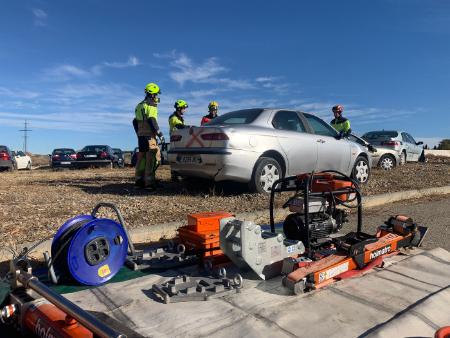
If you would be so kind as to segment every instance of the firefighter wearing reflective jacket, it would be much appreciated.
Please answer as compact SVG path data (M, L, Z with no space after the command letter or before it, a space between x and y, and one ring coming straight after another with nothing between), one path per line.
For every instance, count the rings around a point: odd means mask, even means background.
M211 101L208 106L208 109L209 113L203 117L201 121L201 125L205 125L204 124L209 122L213 119L217 117L218 113L218 108L219 106L217 102L215 101Z
M178 129L182 129L186 127L183 116L188 106L187 102L183 100L177 100L174 105L175 111L174 113L169 116L169 124L170 134L171 134Z
M156 180L155 176L156 170L161 160L161 156L156 138L157 136L164 145L164 138L157 121L158 115L158 111L157 106L160 101L158 96L160 93L160 89L155 83L149 83L145 88L145 99L138 104L135 109L135 118L132 122L137 135L139 151L137 155L135 178L135 182L136 186L143 187L147 189L154 189L156 186Z
M342 116L343 110L343 106L339 105L337 105L332 108L332 110L335 118L330 123L333 128L339 133L343 136L348 136L351 132L350 121Z

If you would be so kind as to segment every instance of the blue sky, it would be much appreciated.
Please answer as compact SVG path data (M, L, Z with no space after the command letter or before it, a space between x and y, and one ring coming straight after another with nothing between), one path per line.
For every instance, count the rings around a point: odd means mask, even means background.
M331 120L331 105L342 104L355 132L360 134L375 129L405 129L418 139L432 144L443 138L450 138L450 42L450 1L387 0L371 1L220 1L65 1L36 1L1 1L0 8L0 143L15 149L22 149L22 130L24 119L28 119L31 129L29 150L35 153L46 153L57 147L73 147L78 149L87 144L104 143L131 150L137 142L131 123L135 106L143 97L143 88L147 82L158 82L162 91L159 122L167 136L167 120L176 99L184 99L191 105L186 115L187 124L198 124L211 99L219 102L221 112L250 107L282 107L300 109Z

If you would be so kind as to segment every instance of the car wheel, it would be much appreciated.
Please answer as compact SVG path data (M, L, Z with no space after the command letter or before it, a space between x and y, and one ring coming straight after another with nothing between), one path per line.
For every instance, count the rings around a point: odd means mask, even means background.
M356 159L353 169L352 174L352 176L358 183L363 184L367 183L368 180L370 175L370 168L368 160L364 157L360 156Z
M31 170L32 167L31 162L28 162L26 169L29 170Z
M391 170L396 167L396 163L395 159L392 155L386 154L382 156L379 161L379 167L385 170Z
M273 158L262 157L258 159L255 165L252 176L249 186L252 191L255 192L266 194L270 193L272 187L274 182L279 179L283 176L281 165Z
M401 166L406 164L406 152L402 152L402 153L400 157L400 164Z

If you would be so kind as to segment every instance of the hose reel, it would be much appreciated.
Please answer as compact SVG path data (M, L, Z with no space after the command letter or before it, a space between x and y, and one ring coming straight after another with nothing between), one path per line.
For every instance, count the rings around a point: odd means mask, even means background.
M122 215L116 206L110 203L100 203L95 207L90 215L79 215L69 220L62 225L54 237L51 246L51 257L48 261L49 270L51 278L54 283L63 282L76 282L87 285L99 285L108 281L118 272L125 262L129 247L130 255L134 255L134 247L130 240L124 224ZM102 207L106 207L115 211L119 222L106 218L96 218L97 212Z

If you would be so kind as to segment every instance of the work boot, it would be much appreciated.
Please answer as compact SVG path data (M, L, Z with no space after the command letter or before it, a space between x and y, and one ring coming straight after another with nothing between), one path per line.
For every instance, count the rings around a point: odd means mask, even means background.
M143 188L144 188L144 180L142 179L137 179L135 182L134 186L136 189Z

